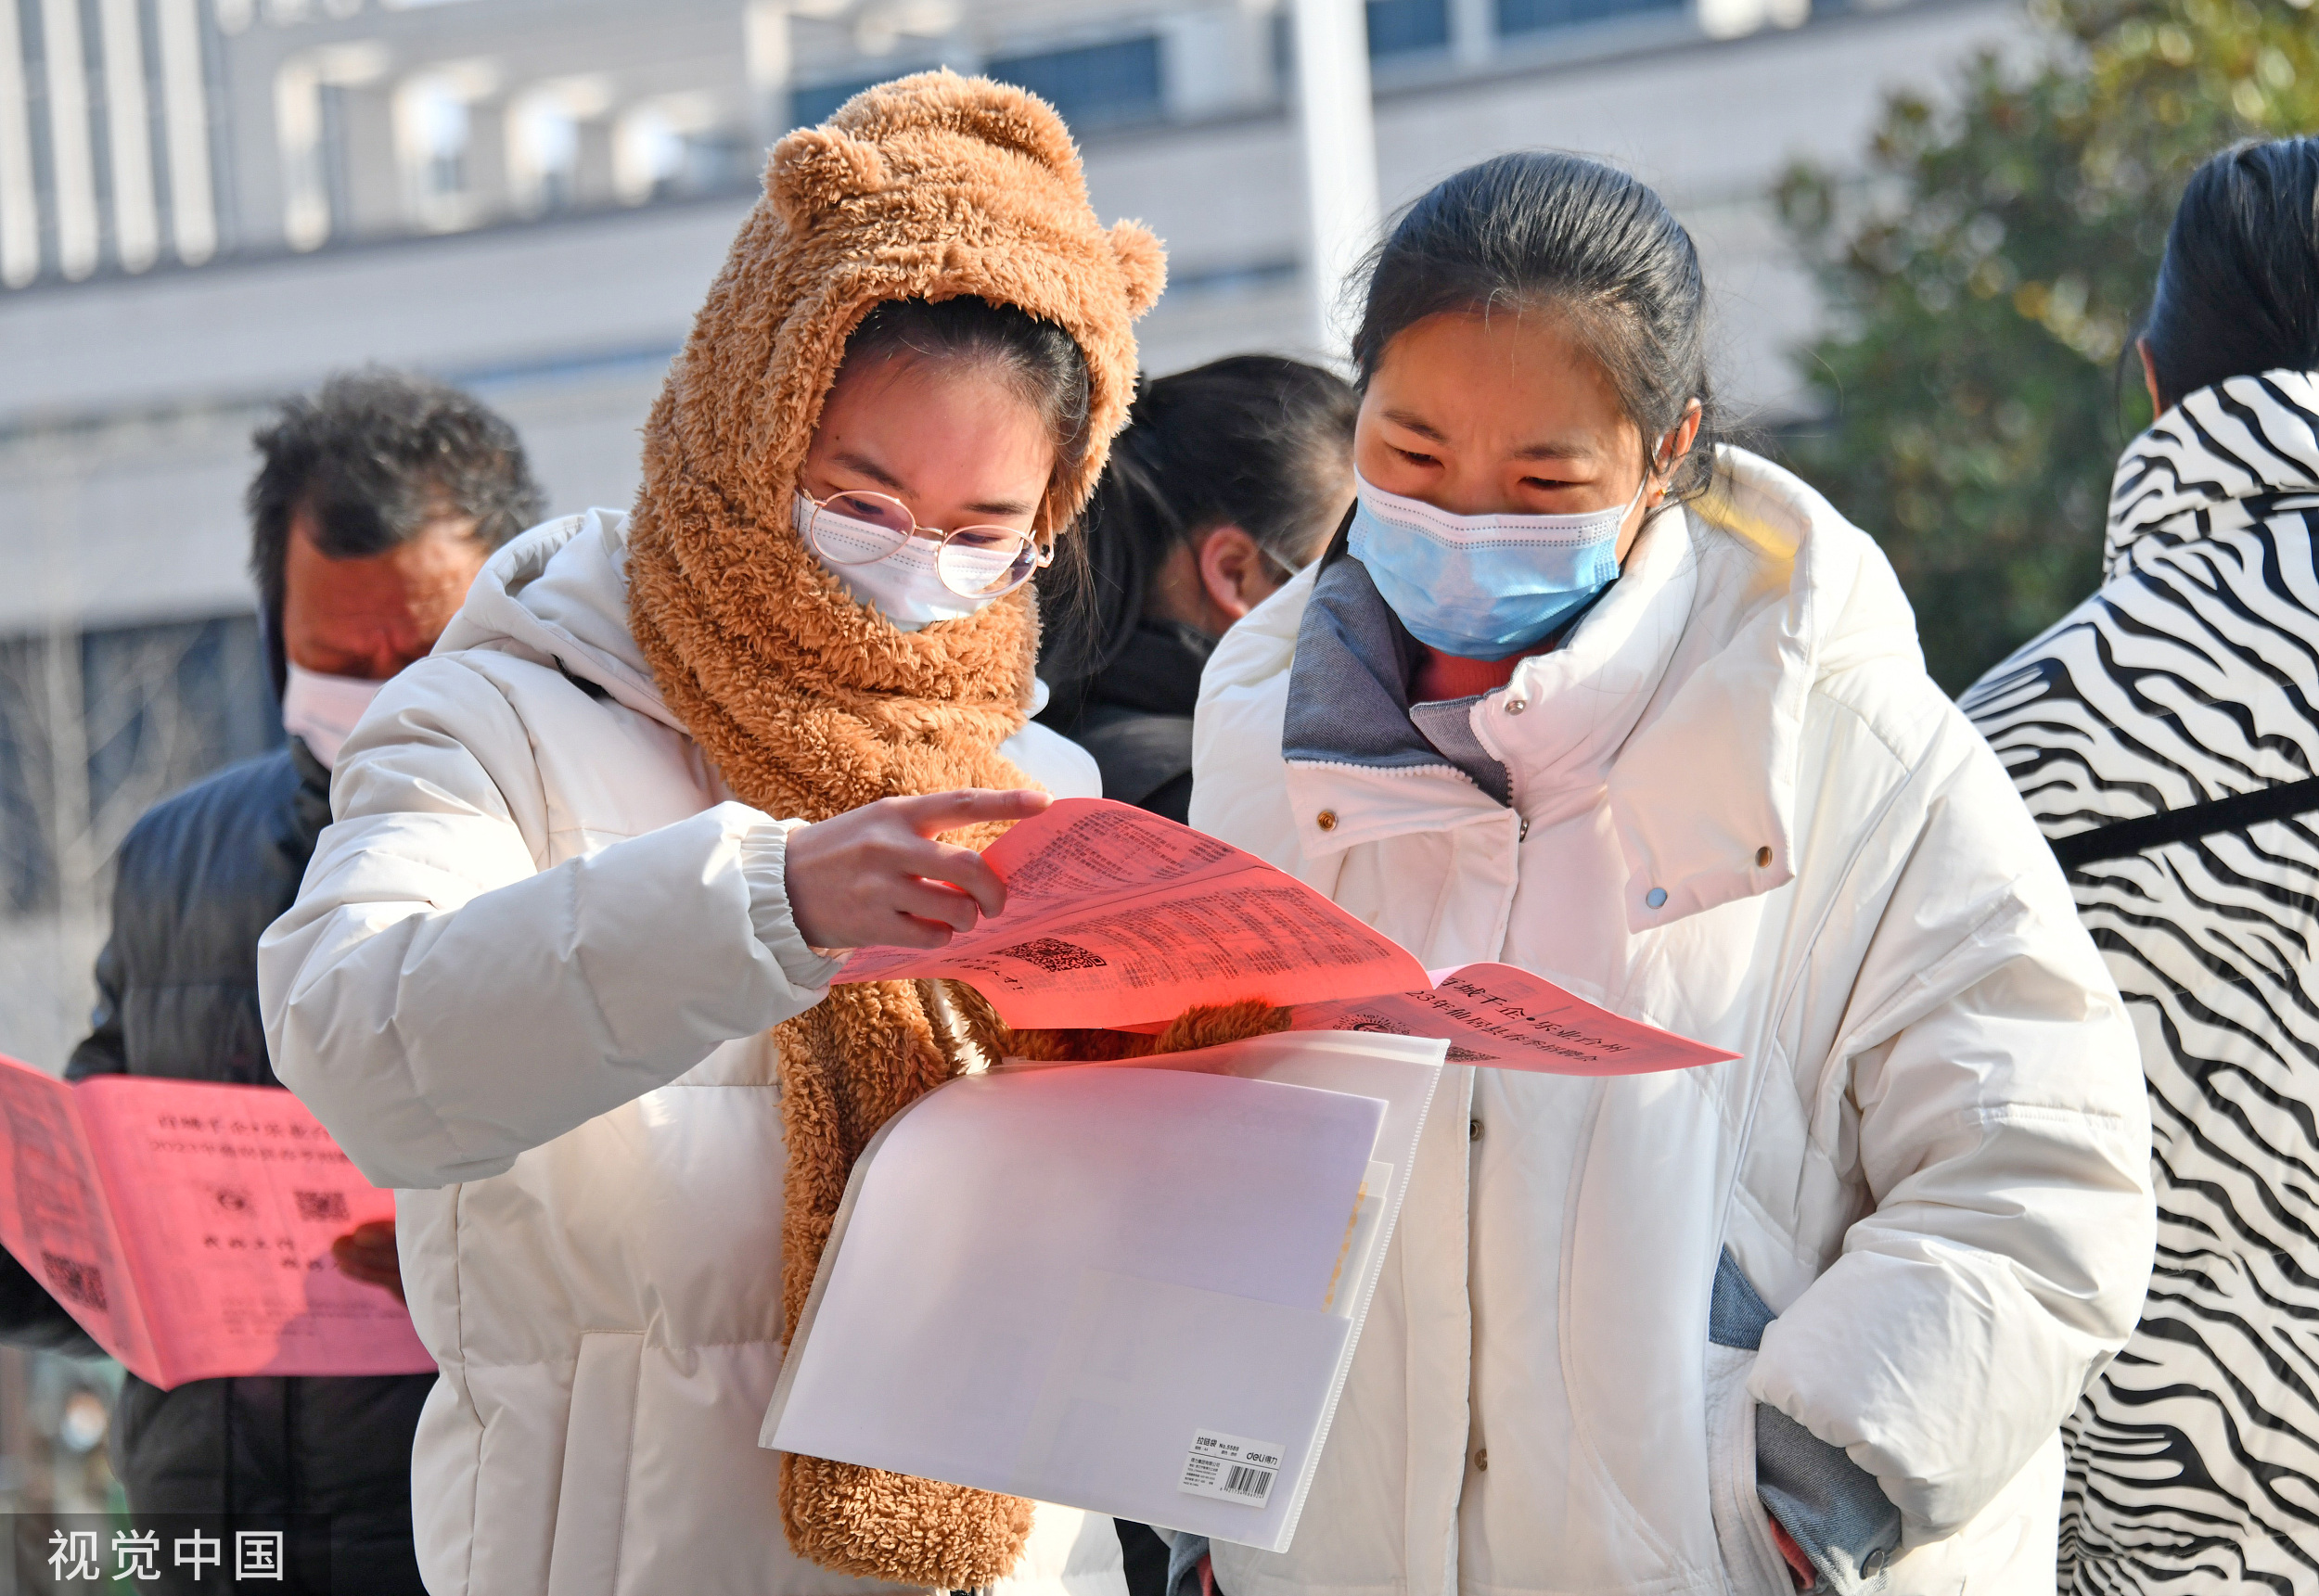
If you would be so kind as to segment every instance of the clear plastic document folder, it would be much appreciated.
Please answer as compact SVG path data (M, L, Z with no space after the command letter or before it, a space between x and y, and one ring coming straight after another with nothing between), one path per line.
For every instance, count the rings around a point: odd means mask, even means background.
M1387 1251L1447 1044L1436 1039L1298 1031L1129 1064L1008 1067L947 1083L890 1121L858 1162L760 1436L763 1446L1056 1502L1278 1551L1289 1545Z

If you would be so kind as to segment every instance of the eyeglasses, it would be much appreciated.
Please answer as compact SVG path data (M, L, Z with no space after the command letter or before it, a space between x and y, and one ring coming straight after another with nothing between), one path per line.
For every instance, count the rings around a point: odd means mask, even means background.
M910 510L900 500L876 491L843 492L817 500L799 490L811 508L807 535L814 549L835 566L868 565L900 553L915 535L935 544L935 570L945 586L965 598L988 599L1010 593L1053 561L1052 550L1041 547L1031 533L997 526L973 525L946 531L918 525Z

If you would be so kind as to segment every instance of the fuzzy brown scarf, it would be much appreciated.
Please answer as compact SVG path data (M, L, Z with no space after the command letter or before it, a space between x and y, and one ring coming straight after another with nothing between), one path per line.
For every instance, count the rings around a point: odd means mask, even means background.
M741 231L646 427L643 486L630 527L631 623L665 699L740 798L774 816L819 821L884 797L1031 785L997 747L1022 727L1031 701L1038 621L1028 588L964 619L906 634L851 598L796 538L789 507L799 471L850 334L872 307L888 300L969 295L1027 310L1072 334L1090 368L1090 449L1051 484L1040 525L1058 532L1083 505L1127 411L1136 369L1131 323L1159 294L1165 274L1158 242L1135 223L1097 224L1068 133L1050 109L1022 91L933 72L865 92L823 126L785 137L768 162L765 195ZM782 1337L792 1334L855 1157L887 1118L969 1064L969 1044L940 1016L932 990L889 982L842 987L777 1032L787 1159ZM1031 1527L1028 1501L825 1460L783 1457L780 1510L789 1543L802 1557L848 1574L924 1588L974 1590L1012 1571ZM997 827L952 837L987 847Z

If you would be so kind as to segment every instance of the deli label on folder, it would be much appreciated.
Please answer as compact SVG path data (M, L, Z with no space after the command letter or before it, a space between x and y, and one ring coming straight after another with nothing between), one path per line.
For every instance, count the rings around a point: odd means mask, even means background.
M1185 1493L1256 1507L1264 1506L1279 1472L1283 1449L1278 1443L1262 1442L1202 1428L1193 1437L1178 1489Z

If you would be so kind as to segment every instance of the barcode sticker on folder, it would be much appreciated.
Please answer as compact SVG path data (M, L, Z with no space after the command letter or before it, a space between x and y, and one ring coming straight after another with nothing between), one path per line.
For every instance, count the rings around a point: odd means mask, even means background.
M1195 1434L1179 1487L1183 1492L1258 1508L1265 1505L1280 1467L1282 1449L1277 1443L1257 1441L1202 1429Z

